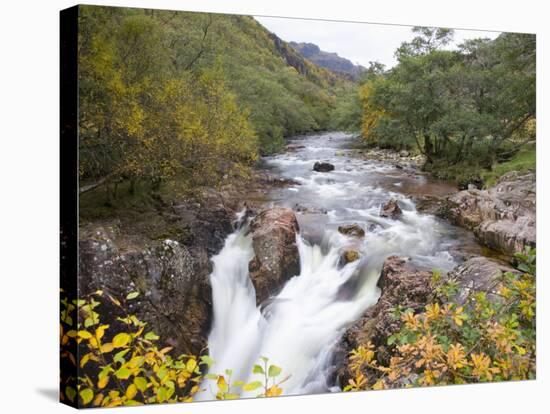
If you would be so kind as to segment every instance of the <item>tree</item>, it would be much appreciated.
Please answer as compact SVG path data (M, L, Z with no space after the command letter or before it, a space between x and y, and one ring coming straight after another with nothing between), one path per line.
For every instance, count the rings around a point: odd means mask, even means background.
M535 43L533 35L503 34L494 40L478 39L467 41L457 50L440 50L452 39L452 31L443 29L415 28L413 32L421 34L397 49L398 64L389 71L370 74L361 89L364 115L362 125L363 135L370 142L395 148L414 147L427 157L426 168L431 170L446 169L462 163L469 163L474 168L491 169L494 164L511 156L525 143L535 139Z

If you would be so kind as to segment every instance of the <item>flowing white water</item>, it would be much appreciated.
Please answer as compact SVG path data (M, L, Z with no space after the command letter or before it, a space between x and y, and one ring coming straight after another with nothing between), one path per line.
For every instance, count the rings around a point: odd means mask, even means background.
M263 379L258 375L252 375L252 368L262 356L283 369L281 377L290 376L282 385L285 395L324 392L335 388L330 382L333 348L347 328L378 300L380 292L376 285L383 262L390 253L409 256L420 266L448 270L456 263L448 251L463 234L428 215L419 214L411 200L402 194L386 189L408 179L401 176L388 183L382 180L392 171L391 167L335 155L335 148L339 148L347 137L341 134L314 136L304 141L307 147L297 153L280 155L269 160L281 175L295 179L302 184L273 195L275 204L286 205L307 202L311 205L328 210L328 214L311 214L297 215L303 232L297 238L301 267L300 273L289 280L276 297L257 308L255 292L248 273L248 264L254 255L251 238L246 225L228 237L221 252L213 258L214 269L211 278L213 297L213 326L208 340L210 356L216 361L210 372L222 373L227 369L232 370L232 380L252 381ZM379 217L380 204L391 197L397 197L404 213L400 221ZM356 222L368 230L364 239L359 241L342 235L336 230L339 224ZM312 160L327 159L337 167L333 173L319 174L311 171ZM362 259L343 266L338 264L342 251L349 248L359 251ZM197 399L214 399L215 384L207 381ZM304 234L317 234L307 241ZM242 396L255 396L257 391Z

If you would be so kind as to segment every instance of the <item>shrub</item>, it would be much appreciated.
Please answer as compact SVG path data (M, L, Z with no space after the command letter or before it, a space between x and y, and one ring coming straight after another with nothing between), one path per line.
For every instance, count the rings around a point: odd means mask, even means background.
M277 396L282 394L281 384L289 377L279 380L281 369L275 365L268 364L268 359L262 356L260 364L254 366L253 373L261 375L261 379L247 383L231 380L232 370L226 370L223 375L206 373L215 362L207 355L198 356L185 354L174 356L171 347L159 348L160 338L154 332L146 330L146 324L133 315L126 315L125 303L136 298L140 294L134 291L121 301L102 291L98 291L86 298L70 301L65 296L61 301L61 357L62 363L61 400L83 407L110 407L139 405L151 403L168 403L193 401L194 394L202 390L206 380L215 380L215 387L211 391L214 399L239 399L239 390L246 391L258 390L258 396ZM106 298L123 314L116 321L124 328L113 332L111 325L102 323L98 308ZM78 364L78 378L70 374L76 372Z
M400 331L386 339L392 355L387 366L377 361L374 347L371 342L352 351L349 366L354 376L343 390L350 391L417 386L425 386L482 382L533 379L536 373L535 290L536 268L536 249L528 249L525 253L515 254L519 262L518 269L524 273L517 274L509 272L503 274L491 299L486 292L470 292L464 304L453 302L458 288L456 281L443 278L436 271L432 281L435 293L435 300L427 305L423 311L416 313L412 310L396 311L396 316L401 322Z

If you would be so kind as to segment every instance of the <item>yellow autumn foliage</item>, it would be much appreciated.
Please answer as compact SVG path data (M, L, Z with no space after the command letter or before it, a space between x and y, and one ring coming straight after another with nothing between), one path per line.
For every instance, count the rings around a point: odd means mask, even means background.
M353 374L344 390L348 391L479 382L534 379L536 371L535 308L536 253L534 249L527 249L526 253L515 254L520 263L518 267L523 273L504 273L494 291L498 293L499 300L489 299L486 292L470 292L465 302L454 303L457 286L455 281L442 278L440 274L435 274L431 281L437 298L433 303L428 303L422 311L416 312L410 309L401 312L399 316L401 328L387 340L391 355L387 364L379 362L375 346L371 343L353 350L349 357L348 369Z
M253 371L260 379L247 383L232 380L232 370L227 370L222 374L207 373L215 362L207 355L173 355L172 347L158 347L161 338L153 332L146 329L147 325L134 315L127 315L125 310L128 302L139 296L139 292L132 292L122 301L99 290L88 298L69 301L66 297L62 299L60 334L62 370L60 400L82 407L107 407L128 406L158 403L191 402L198 391L212 390L212 399L238 399L242 391L252 392L256 390L258 397L280 396L283 391L281 386L289 377L280 378L281 368L269 363L267 358L261 357L259 365L255 365ZM112 332L111 326L101 322L100 308L103 301L108 301L117 308L121 316L116 319L124 327L122 332Z

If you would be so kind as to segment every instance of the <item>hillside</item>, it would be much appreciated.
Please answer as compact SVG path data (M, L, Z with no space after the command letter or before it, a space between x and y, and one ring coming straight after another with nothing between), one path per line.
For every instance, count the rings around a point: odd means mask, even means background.
M354 80L358 79L359 75L366 69L362 66L353 64L350 60L339 56L337 53L334 53L323 51L316 45L312 43L306 43L290 42L290 45L303 56L317 65L327 69L335 73L344 75Z
M337 93L348 81L307 60L251 17L216 14L90 6L83 6L79 8L80 36L81 139L81 178L84 183L129 178L158 180L182 175L194 182L213 182L228 165L246 165L255 162L258 156L276 152L283 146L285 137L328 128ZM213 121L208 114L215 112L219 115ZM173 125L174 119L180 119L181 125Z

